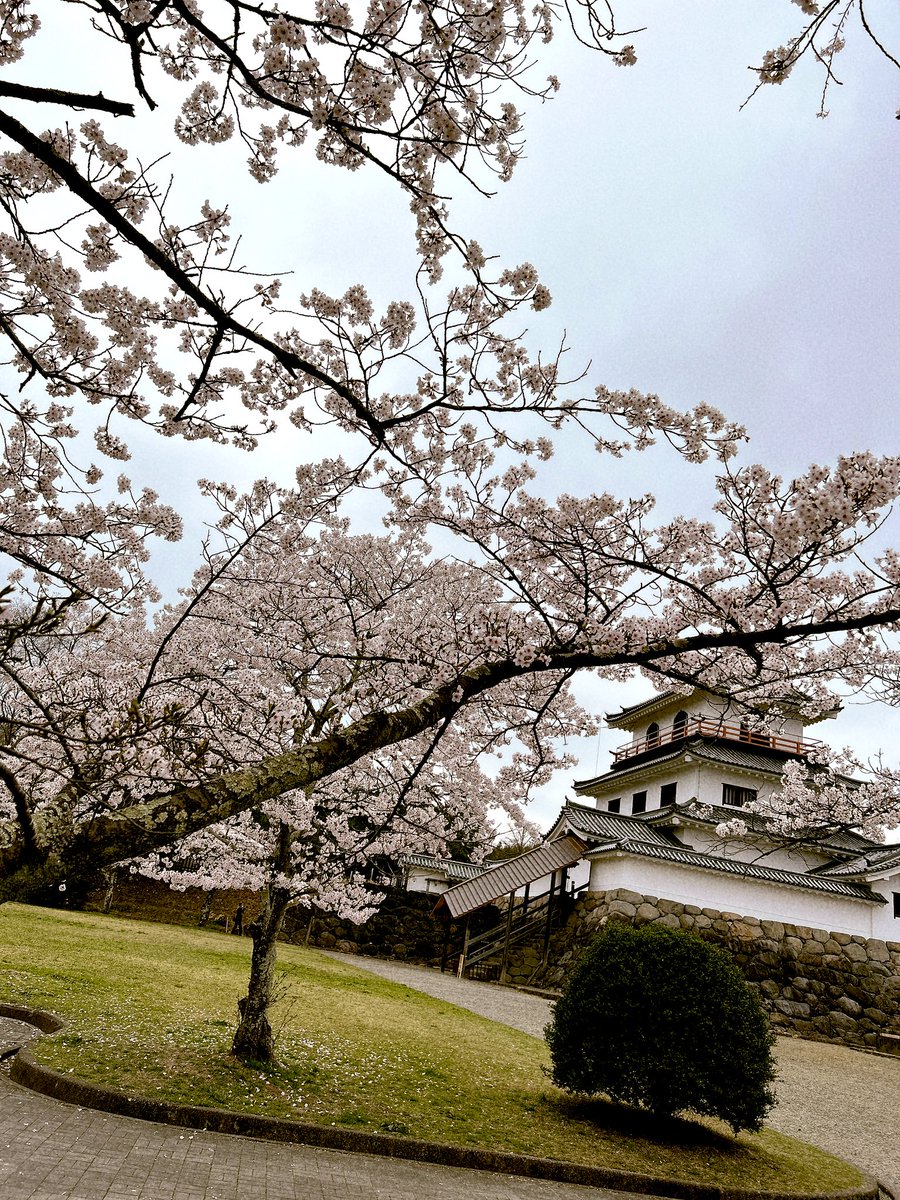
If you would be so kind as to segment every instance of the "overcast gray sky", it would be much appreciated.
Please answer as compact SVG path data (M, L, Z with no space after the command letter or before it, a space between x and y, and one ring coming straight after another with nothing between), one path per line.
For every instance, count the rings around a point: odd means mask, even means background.
M638 65L624 69L560 36L539 74L558 73L563 87L553 102L526 108L527 158L491 201L457 189L454 225L508 263L531 260L554 295L554 305L532 321L530 337L549 349L565 330L573 369L592 362L587 383L654 391L675 407L708 400L748 426L752 440L745 455L789 475L857 448L900 453L897 382L900 372L900 246L897 235L900 74L855 27L835 67L845 86L831 88L828 119L816 118L822 76L810 59L782 86L766 87L741 111L756 78L747 68L801 27L804 14L791 0L622 0L619 23L648 26L635 40ZM194 148L173 157L176 199L227 201L245 238L245 260L263 268L295 270L289 289L299 292L314 284L335 294L364 281L378 304L408 294L414 265L410 218L403 200L372 174L317 169L308 156L285 156L276 182L261 188L240 171L223 173L220 149ZM199 474L292 477L292 453L282 441L237 464L226 454L140 439L151 476L177 492L186 511L196 509L190 479ZM557 462L561 488L639 493L661 487L667 504L693 510L706 486L683 469L664 477L655 458L610 465L568 449ZM896 761L900 716L882 709L849 709L839 720L815 730L838 746L851 741L865 755L883 748ZM50 53L57 84L88 89L102 72L105 94L127 98L126 82L77 54L69 42L63 58ZM900 58L900 6L890 0L868 0L867 16L883 42ZM626 688L584 688L594 704L611 710L647 694L645 682ZM578 777L604 767L620 735L606 732L598 745L583 747ZM161 561L169 583L189 578L194 548L189 540ZM534 810L543 821L563 800L567 777ZM49 20L59 21L60 5L44 4ZM27 55L21 77L36 81Z

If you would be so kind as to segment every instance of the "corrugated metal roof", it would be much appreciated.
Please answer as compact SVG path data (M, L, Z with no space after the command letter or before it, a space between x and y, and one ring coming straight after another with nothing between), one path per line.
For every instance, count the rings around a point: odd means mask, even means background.
M463 862L457 860L441 859L421 854L406 854L399 859L402 866L416 866L443 873L449 878L454 878L459 880L472 878L482 874L488 869L487 864L475 864Z
M706 854L672 845L660 846L646 842L628 840L595 852L592 857L605 853L619 851L721 873L782 884L807 890L845 896L877 903L886 903L884 898L875 893L865 884L746 863L733 859Z
M437 904L436 910L445 905L454 919L467 914L559 869L572 865L584 857L588 847L580 838L569 835L530 850L514 858L506 860L476 878L459 883L444 892Z

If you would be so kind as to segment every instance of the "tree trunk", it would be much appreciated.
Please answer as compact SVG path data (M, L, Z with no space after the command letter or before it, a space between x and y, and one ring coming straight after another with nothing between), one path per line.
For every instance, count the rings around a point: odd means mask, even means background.
M114 866L104 873L106 884L106 888L102 910L104 914L109 914L111 910L113 903L116 885L118 881L118 868Z
M252 961L247 996L238 1002L240 1019L232 1044L232 1054L245 1061L275 1062L275 1039L267 1014L274 997L275 973L277 957L277 941L290 900L290 893L285 889L271 888L262 912L249 928L253 943Z
M201 928L208 924L214 899L217 893L216 889L211 889L205 893L200 913L198 924Z

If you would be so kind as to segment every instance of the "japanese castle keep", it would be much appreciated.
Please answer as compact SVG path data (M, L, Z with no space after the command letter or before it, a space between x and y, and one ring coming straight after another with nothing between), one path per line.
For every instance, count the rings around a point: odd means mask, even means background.
M437 911L466 931L458 967L476 974L478 962L493 962L496 978L556 986L583 945L607 921L655 922L696 931L727 946L766 1004L775 1024L802 1034L887 1050L900 1050L900 846L880 844L851 831L786 847L765 835L764 826L744 806L777 790L785 761L806 757L815 745L799 717L783 720L776 734L730 717L722 703L698 691L689 697L668 692L608 716L608 725L630 735L604 774L574 783L577 800L566 803L538 848L480 870L412 854L406 861L408 888L439 893ZM470 938L468 916L488 905L501 905L502 918L493 931ZM722 839L716 827L736 815L746 822L747 836Z

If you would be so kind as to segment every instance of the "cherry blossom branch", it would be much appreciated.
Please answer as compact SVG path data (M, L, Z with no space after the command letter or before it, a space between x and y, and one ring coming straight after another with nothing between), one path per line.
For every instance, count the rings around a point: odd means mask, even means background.
M69 162L58 154L48 142L34 134L13 117L0 111L0 131L21 146L60 177L72 193L90 205L123 237L138 250L211 318L220 334L230 333L256 346L273 358L291 375L301 371L345 400L378 445L384 440L384 431L380 423L360 402L353 389L322 371L302 356L283 347L237 319L194 283L189 274L175 264L169 256L139 230Z
M79 109L91 109L108 112L118 116L134 116L134 106L129 103L108 99L100 93L91 95L83 93L48 87L37 87L6 80L0 82L0 96L40 103L51 103Z
M587 648L545 649L524 666L509 660L478 665L403 710L373 712L315 743L270 757L259 763L110 812L97 813L89 823L75 828L68 845L59 846L59 829L48 825L43 813L35 813L35 827L46 869L64 877L66 870L90 871L152 850L295 789L309 787L369 754L429 730L479 696L513 680L536 674L580 669L654 665L661 660L730 649L748 653L758 647L776 646L836 633L882 627L900 622L900 608L889 608L839 620L825 620L758 630L700 633L625 652L600 654ZM25 885L32 886L37 876L26 859L21 830L5 821L0 826L0 899L13 897Z

